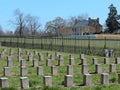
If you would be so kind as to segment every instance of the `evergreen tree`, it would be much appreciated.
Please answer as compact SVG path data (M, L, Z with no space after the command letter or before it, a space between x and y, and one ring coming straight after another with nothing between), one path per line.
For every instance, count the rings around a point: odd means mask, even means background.
M120 19L120 15L117 14L116 6L115 8L113 4L112 3L109 7L110 12L108 13L108 17L106 21L106 24L108 28L110 33L113 33L115 31L113 30L118 30L120 28L120 24L118 20Z

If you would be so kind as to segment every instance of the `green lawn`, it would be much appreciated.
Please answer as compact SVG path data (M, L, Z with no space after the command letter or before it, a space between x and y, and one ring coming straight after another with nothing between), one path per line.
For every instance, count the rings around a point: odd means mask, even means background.
M76 39L62 38L64 39L60 38L34 38L36 39L30 38L18 38L20 39L16 38L14 38L10 37L12 38L8 37L4 38L0 37L0 41L5 42L13 42L24 43L28 44L26 43L42 44L40 43L45 44L49 44L58 45L62 45L62 44L66 46L70 46L68 45L73 46L86 46L86 47L90 44L91 47L95 47L104 48L104 45L106 45L106 48L113 48L118 49L120 45L120 40L118 39L105 39L107 40L103 39Z
M66 52L77 53L83 53L93 55L101 55L102 57L105 48L109 50L113 49L116 56L119 56L120 52L119 53L120 47L120 40L118 39L78 39L62 38L64 39L60 38L33 38L35 39L31 38L20 38L10 37L6 37L4 38L0 37L0 41L1 41L3 46L19 47L26 48L34 48L38 49L37 48L45 50L58 51Z
M69 65L69 54L71 53L67 53L59 52L63 55L64 59L64 66L57 66L58 74L59 75L52 75L51 72L51 68L50 66L46 66L46 62L47 58L46 55L46 51L45 51L38 49L24 49L22 48L23 57L26 61L28 69L28 73L27 77L29 78L29 82L30 86L29 90L119 90L120 86L118 83L118 73L110 73L109 78L110 85L104 86L100 84L100 74L92 74L92 85L90 86L81 86L83 83L83 75L81 72L81 65L78 65L82 62L81 61L79 58L79 54L73 54L75 59L75 64L73 67L74 74L73 77L73 81L74 83L72 87L64 87L63 83L64 81L64 77L66 74L66 66ZM44 61L39 61L39 66L43 66L44 70L44 75L48 75L52 76L52 83L53 87L44 87L43 82L43 76L37 76L36 71L36 67L32 67L32 63L31 61L27 61L27 57L26 52L28 50L34 54L34 51L41 52L44 56ZM12 59L13 61L13 67L11 67L11 76L8 76L9 82L9 87L11 87L12 88L4 89L0 89L3 90L13 90L20 89L20 70L19 65L20 67L20 62L17 61L17 55L18 50L17 48L13 48L14 50L14 54ZM89 73L93 73L95 70L95 65L91 63L93 62L92 60L94 57L98 59L98 63L101 64L102 64L102 68L103 72L104 72L108 73L109 71L109 65L107 64L103 64L104 60L104 57L99 56L85 55L89 69ZM0 46L0 51L4 50L2 49L5 48L6 50L6 51L3 57L0 58L0 77L4 77L3 74L3 67L6 67L7 65L7 57L9 54L10 48L4 47L1 47ZM55 58L52 62L51 60L52 65L57 65L57 58ZM108 58L110 59L110 63L115 63L115 59L113 58ZM120 64L119 64L116 66L117 72L120 71ZM54 56L55 56L55 52L53 51L49 51L50 54ZM34 55L33 58L38 59L38 56L36 55Z

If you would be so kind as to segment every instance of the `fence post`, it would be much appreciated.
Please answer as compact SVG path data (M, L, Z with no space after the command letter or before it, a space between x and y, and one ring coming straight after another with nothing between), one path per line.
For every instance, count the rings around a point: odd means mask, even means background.
M90 37L88 37L88 54L90 54Z
M42 48L42 35L40 39L41 39L41 50Z
M25 49L25 36L23 37L24 39L24 45L23 43Z
M53 38L51 36L51 52L53 48L52 47L52 42Z
M70 47L70 53L72 53L72 45L71 44L72 38L70 36L70 40L69 38L70 42L71 47L70 45L71 49Z
M45 36L44 38L44 42L45 50L48 50L48 48L49 42L48 44L47 38L50 38ZM47 42L47 43L46 44L46 42Z
M18 47L19 37L17 35L17 49Z
M54 40L55 38L54 49L56 51L57 51L57 47L56 40L57 37L55 36Z
M4 45L6 40L4 36Z
M23 34L20 38L20 46L22 49L22 42Z
M106 49L106 37L104 38L105 40L104 49Z
M63 39L63 35L62 37L62 52L64 52L64 46Z
M32 47L34 50L34 34L32 37Z
M12 46L12 36L10 39L10 46Z
M67 48L66 48L68 44L68 40L67 42L68 38L67 40L68 37L66 37L65 40L64 48L64 52L67 52Z
M76 41L76 37L75 35L75 40L74 49L74 53L76 53L76 44L77 46Z
M82 47L81 48L81 53L85 53L85 42L84 44L85 40L86 39L82 38L81 43Z

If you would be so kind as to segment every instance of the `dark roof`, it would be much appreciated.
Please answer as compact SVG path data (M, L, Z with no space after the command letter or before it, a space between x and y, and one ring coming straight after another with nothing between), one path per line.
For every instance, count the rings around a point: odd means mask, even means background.
M83 20L79 22L73 26L74 28L82 26L88 26L88 21L87 20Z

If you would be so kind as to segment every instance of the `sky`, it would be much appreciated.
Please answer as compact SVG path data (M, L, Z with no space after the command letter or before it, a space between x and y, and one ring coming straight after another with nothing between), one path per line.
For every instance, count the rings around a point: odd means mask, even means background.
M25 15L29 14L33 16L36 16L40 18L40 23L41 21L42 28L44 28L45 23L54 19L59 16L65 19L69 19L72 16L81 16L88 15L86 16L96 19L94 18L99 18L101 24L103 25L105 24L105 20L107 19L109 11L108 7L112 4L117 8L118 14L120 14L120 5L119 0L0 0L0 25L1 25L3 30L5 31L9 30L10 31L14 31L15 27L9 22L12 21L13 21L15 17L14 15L14 11L17 9L21 9L19 10L25 14Z

